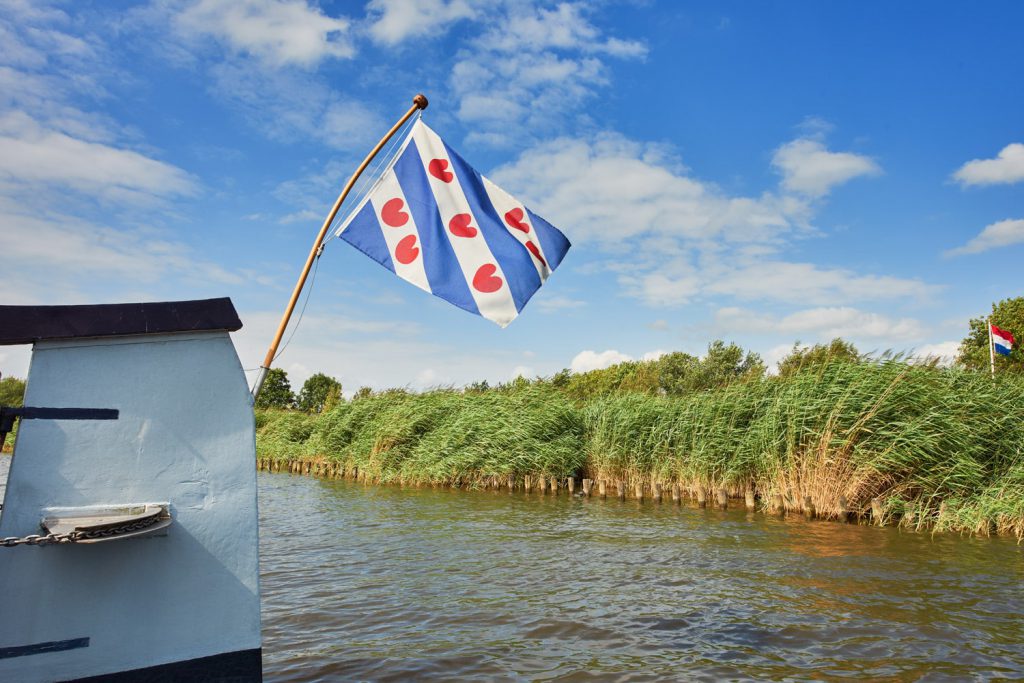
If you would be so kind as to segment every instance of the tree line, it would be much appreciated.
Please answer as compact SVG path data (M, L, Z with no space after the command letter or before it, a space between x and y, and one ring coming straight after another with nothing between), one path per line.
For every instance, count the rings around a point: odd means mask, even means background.
M549 377L517 378L509 382L492 385L485 381L471 383L463 389L468 392L507 391L530 385L550 385L576 400L625 392L678 396L726 386L735 382L759 380L766 376L767 368L762 357L735 344L717 340L709 344L706 355L699 357L682 352L671 352L651 361L629 361L605 368L579 373L564 369ZM990 366L988 322L1015 333L1018 339L1010 355L996 357L996 373L1024 374L1024 296L1002 300L992 305L991 315L970 319L968 333L959 346L957 364L966 369L987 372ZM275 368L270 370L256 405L260 408L290 409L311 413L324 412L343 400L341 381L320 372L308 378L297 393L293 391L286 370ZM783 377L832 362L864 362L868 360L850 342L837 338L828 343L802 347L796 343L790 353L778 363L778 374ZM0 378L0 406L22 406L25 381L14 377ZM353 394L354 401L374 394L370 387L362 387ZM388 389L387 392L403 392L405 389Z

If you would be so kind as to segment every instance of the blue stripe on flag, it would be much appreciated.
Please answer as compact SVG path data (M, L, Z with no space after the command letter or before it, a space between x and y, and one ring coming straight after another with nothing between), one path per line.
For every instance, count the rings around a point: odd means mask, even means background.
M465 162L452 148L445 143L446 150L465 194L482 235L505 275L517 312L521 311L530 298L542 284L531 256L520 242L511 235L488 197L479 173Z
M345 230L340 234L341 238L359 250L391 271L395 272L394 265L388 248L383 236L382 229L371 202L367 201L365 205L350 222Z
M448 238L417 149L413 140L396 163L393 168L420 234L426 275L433 294L477 315L480 313Z
M562 232L558 230L544 219L527 209L526 211L537 235L543 252L551 270L555 270L561 262L571 245L569 241Z
M996 353L1003 355L1011 355L1011 348L1006 346L1002 346L998 343L995 343L994 346Z

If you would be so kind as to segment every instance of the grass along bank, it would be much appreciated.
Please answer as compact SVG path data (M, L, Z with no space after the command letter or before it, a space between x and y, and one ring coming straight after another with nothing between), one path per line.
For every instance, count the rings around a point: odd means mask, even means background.
M737 496L751 490L765 506L778 494L789 510L801 510L806 496L821 517L838 517L842 497L849 511L866 515L877 497L885 520L921 529L1012 533L1024 538L1024 379L929 367L892 360L829 363L782 377L756 378L682 396L663 396L624 391L590 399L574 397L547 382L527 383L480 391L439 390L421 393L391 391L339 404L322 415L272 410L257 412L258 457L276 460L323 460L373 482L478 486L488 483L521 485L523 477L575 477L626 482L626 488L679 485L692 494L724 488Z

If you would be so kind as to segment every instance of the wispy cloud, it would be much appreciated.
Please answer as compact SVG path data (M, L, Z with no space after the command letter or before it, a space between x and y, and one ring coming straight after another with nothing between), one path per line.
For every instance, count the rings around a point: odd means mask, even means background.
M349 58L355 55L355 47L349 37L350 20L343 17L331 17L302 0L200 0L183 9L174 20L178 30L187 37L197 39L212 37L218 40L229 50L237 54L250 55L273 67L294 66L310 68L329 58Z
M967 162L952 175L953 179L965 186L977 185L1008 184L1024 181L1024 144L1018 143L1012 143L1003 148L995 159L977 159Z
M718 309L715 316L716 325L722 330L742 330L746 333L777 333L805 339L826 340L838 337L862 339L875 339L894 342L922 339L926 331L922 322L911 318L895 318L850 307L824 307L800 310L784 316L774 317L750 310L734 307Z
M375 41L387 45L395 45L408 39L442 32L446 26L460 20L476 16L477 12L474 6L483 3L464 0L371 0L366 7L370 23L368 32Z
M944 252L948 256L954 256L979 253L1016 244L1024 243L1024 219L1007 219L988 225L976 236L964 245Z
M773 156L772 165L783 177L782 184L783 189L816 198L825 196L835 187L861 176L876 175L881 172L880 167L868 157L848 152L835 152L828 150L820 140L809 138L799 138L783 145L776 150Z

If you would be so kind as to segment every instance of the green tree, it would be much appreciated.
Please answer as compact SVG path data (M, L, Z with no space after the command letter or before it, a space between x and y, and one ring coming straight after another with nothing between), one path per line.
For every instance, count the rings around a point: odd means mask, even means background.
M25 388L25 381L14 377L6 377L0 380L0 406L19 407L23 405L23 399Z
M341 397L342 384L337 380L323 373L316 373L308 378L304 383L298 395L297 403L300 410L312 413L322 413L328 403L335 406Z
M795 343L790 353L778 362L778 373L780 377L786 377L806 369L815 368L833 362L856 362L860 360L860 354L853 344L836 337L828 344L817 344L810 347L800 347L799 342Z
M735 381L743 381L762 378L766 368L760 356L753 352L746 352L739 346L734 343L727 344L719 339L709 344L707 352L704 357L699 359L688 354L678 352L665 355L658 362L661 370L659 374L659 386L667 395L681 395L725 386Z
M668 395L680 395L692 390L693 379L699 368L700 360L693 355L681 352L671 352L658 359L658 366L659 370L658 379L659 388Z
M285 370L278 368L271 368L268 373L256 402L256 408L289 408L294 406L295 399Z
M970 369L987 371L990 367L989 337L988 326L990 320L998 327L1012 333L1017 341L1009 356L995 355L996 372L1005 372L1024 373L1024 352L1021 347L1024 340L1024 297L1016 297L1003 300L992 304L991 316L971 319L969 325L969 333L960 344L958 360L963 366Z
M362 386L355 392L352 398L353 401L358 400L364 399L373 396L373 391L370 387L366 386Z

